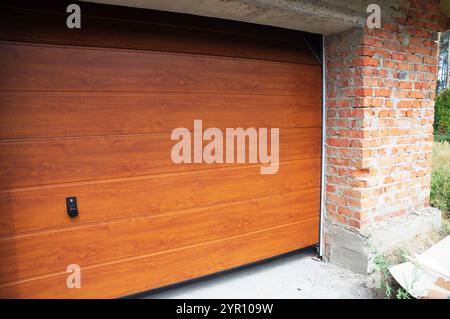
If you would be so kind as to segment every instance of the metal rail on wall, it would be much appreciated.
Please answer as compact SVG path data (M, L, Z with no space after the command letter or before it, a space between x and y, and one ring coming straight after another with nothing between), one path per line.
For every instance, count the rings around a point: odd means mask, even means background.
M325 36L322 35L322 48L321 52L322 62L322 123L322 133L321 156L321 178L320 201L320 210L319 233L319 245L318 254L319 258L322 258L324 253L324 229L325 207L325 168L326 152L325 148L326 138L326 70L325 47Z

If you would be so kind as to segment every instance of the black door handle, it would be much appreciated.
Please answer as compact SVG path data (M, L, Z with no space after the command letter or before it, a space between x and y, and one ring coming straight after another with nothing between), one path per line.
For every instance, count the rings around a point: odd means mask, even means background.
M67 197L66 200L67 214L68 212L69 217L74 218L78 216L77 198L75 197Z

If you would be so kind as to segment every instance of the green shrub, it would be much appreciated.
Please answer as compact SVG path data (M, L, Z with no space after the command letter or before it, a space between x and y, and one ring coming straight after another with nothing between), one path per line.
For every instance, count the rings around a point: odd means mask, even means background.
M441 143L435 142L433 148L433 166L431 180L431 186L430 199L431 205L441 210L448 217L450 217L450 144L446 142Z
M440 93L436 100L435 106L434 129L435 139L438 141L445 141L450 142L450 88L445 90Z
M430 199L432 206L433 206L439 209L445 214L449 214L450 202L450 168L442 167L432 170L431 186Z

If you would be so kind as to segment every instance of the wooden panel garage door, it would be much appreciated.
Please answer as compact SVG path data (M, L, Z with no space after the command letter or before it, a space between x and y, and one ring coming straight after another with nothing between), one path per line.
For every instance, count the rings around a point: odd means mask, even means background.
M185 16L179 16L134 9L118 9L96 5L82 4L82 30L68 30L65 25L65 6L61 5L37 8L2 7L0 21L0 210L0 297L118 297L228 269L311 245L318 242L321 126L321 77L320 66L301 37L294 32ZM202 119L204 127L231 128L280 128L280 155L279 172L271 175L260 175L260 164L174 164L170 157L172 146L171 131L180 126L192 131L194 119ZM66 285L68 264L81 266L81 288L69 289ZM65 200L69 196L77 196L80 216L72 219L67 216Z

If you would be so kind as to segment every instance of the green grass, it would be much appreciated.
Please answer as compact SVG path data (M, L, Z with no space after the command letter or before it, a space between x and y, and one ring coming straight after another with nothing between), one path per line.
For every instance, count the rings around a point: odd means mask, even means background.
M433 148L433 160L432 169L431 188L430 199L431 205L439 209L443 212L444 218L450 219L450 148L450 144L447 142L435 142Z

